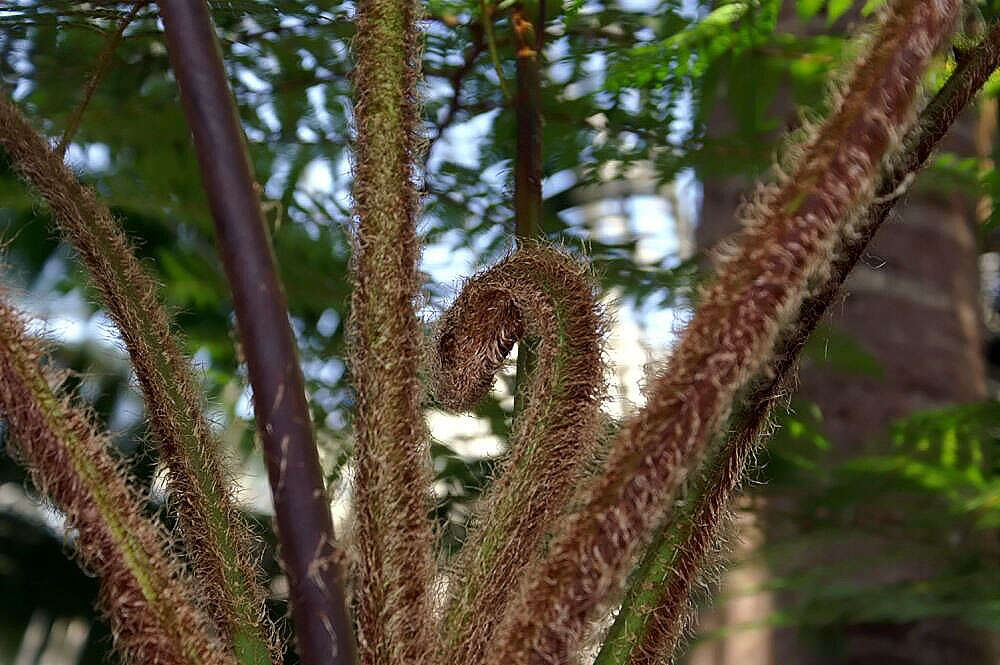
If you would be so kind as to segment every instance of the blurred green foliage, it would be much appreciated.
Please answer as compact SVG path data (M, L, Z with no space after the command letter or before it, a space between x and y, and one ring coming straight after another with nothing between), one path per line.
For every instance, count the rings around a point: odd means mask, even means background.
M779 496L780 508L770 507L785 523L775 531L795 534L771 539L759 555L782 573L767 580L769 588L783 591L791 601L769 619L777 625L794 625L824 642L826 649L836 649L839 628L860 623L898 623L934 617L951 617L971 627L995 631L1000 628L1000 538L1000 404L991 401L919 412L892 425L888 446L879 444L881 437L873 436L870 452L844 461L835 461L834 444L822 434L822 415L813 407L798 404L782 421L765 454L768 484L760 493L763 498ZM909 572L900 575L896 568L902 561ZM867 571L860 580L858 570Z

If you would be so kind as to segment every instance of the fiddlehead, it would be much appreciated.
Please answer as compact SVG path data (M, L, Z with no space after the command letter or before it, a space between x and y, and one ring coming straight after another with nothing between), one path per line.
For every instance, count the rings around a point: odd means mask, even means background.
M660 520L670 496L699 459L707 442L727 416L736 394L770 357L781 328L806 295L809 279L828 270L844 229L872 199L881 163L910 122L912 104L930 56L952 28L962 2L902 0L891 4L877 39L855 69L843 96L802 152L787 179L762 191L733 254L708 289L669 361L651 381L646 406L628 422L617 439L603 475L590 486L585 509L568 521L546 559L522 577L517 600L510 605L497 633L496 648L487 652L487 664L565 662L574 642L598 609L618 591L636 550Z
M581 478L583 464L591 458L601 422L600 406L604 393L602 338L607 327L594 280L587 267L569 255L530 240L501 262L469 280L456 300L438 323L432 366L434 394L440 403L453 410L469 409L484 397L516 341L537 340L537 361L527 384L521 387L524 406L512 428L509 460L484 498L468 542L460 553L443 621L445 663L480 662L499 617L510 598L510 590L527 563L538 556L546 530L566 506L569 495Z

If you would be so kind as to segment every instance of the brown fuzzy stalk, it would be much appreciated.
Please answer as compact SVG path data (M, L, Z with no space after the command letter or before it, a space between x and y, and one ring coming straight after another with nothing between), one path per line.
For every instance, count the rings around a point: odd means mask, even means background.
M15 453L27 468L37 490L65 515L67 526L77 531L75 543L83 568L100 577L100 605L110 620L116 646L127 663L173 665L234 665L233 652L221 643L209 618L196 608L192 581L181 574L181 565L171 553L171 543L161 527L142 515L144 499L130 484L122 466L111 457L108 435L96 431L88 414L56 394L40 364L42 354L35 342L28 337L16 311L0 299L0 412L9 426Z
M241 662L262 663L270 661L269 648L276 654L276 645L264 613L264 595L252 555L257 540L232 500L232 481L221 458L220 443L203 417L197 382L157 294L157 286L137 260L132 247L107 208L90 189L81 184L8 98L0 98L0 144L12 158L14 168L38 191L49 206L65 240L72 245L88 271L124 341L143 392L162 462L167 466L170 499L177 508L182 534L197 576L203 587L202 595L222 633L237 647Z
M738 491L755 448L766 438L771 410L784 399L797 357L862 255L899 198L899 192L926 161L932 151L1000 63L1000 26L996 26L978 46L972 50L921 114L917 125L904 140L905 149L879 187L878 202L869 208L852 237L846 239L828 277L801 306L798 319L764 374L767 379L751 393L733 436L723 446L716 464L709 468L705 489L696 499L696 509L688 525L676 525L682 539L665 539L651 548L641 569L650 573L637 576L596 664L624 663L646 665L671 661L684 631L693 616L690 600L694 586L703 575L732 500Z
M604 423L599 409L604 393L602 338L607 326L599 303L596 283L586 266L569 255L530 240L509 257L470 280L439 323L435 339L434 386L437 399L449 409L469 409L484 397L515 341L537 338L538 350L528 384L522 387L524 408L516 418L510 440L511 454L485 499L461 553L451 583L452 590L442 621L445 663L480 663L518 578L529 563L540 555L542 540L583 475L583 464L593 457L599 427Z
M421 357L421 333L413 304L418 291L416 223L419 205L414 172L420 146L418 84L421 36L416 23L421 9L414 0L364 0L358 4L355 73L356 101L355 212L358 224L353 265L354 286L350 324L351 366L357 397L355 424L356 439L355 540L360 551L355 589L360 659L366 665L419 665L433 660L430 587L434 572L434 537L431 519L431 477L426 431L421 405L423 389L417 373Z
M769 358L781 327L805 297L809 278L827 272L844 229L872 199L882 162L910 121L913 102L929 58L954 26L961 0L900 0L889 4L880 32L853 73L841 98L780 185L762 188L733 255L707 290L669 361L651 380L646 406L626 424L613 449L604 474L590 487L585 510L575 515L557 539L550 556L524 576L516 600L508 610L485 662L491 665L563 662L588 622L618 591L636 550L659 522L674 490L700 458L707 442L726 418L735 395Z

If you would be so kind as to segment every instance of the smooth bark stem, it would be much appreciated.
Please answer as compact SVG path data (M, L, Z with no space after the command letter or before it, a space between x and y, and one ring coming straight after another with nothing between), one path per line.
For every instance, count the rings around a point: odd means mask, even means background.
M515 102L516 124L515 181L514 203L515 207L515 234L519 242L537 237L542 231L542 128L540 71L539 62L543 45L544 25L544 1L519 3L514 9L512 17L516 48L516 91ZM524 407L524 389L527 375L535 364L535 353L531 340L523 340L518 347L514 414L520 413Z
M542 191L542 129L539 62L540 56L540 37L543 26L534 24L535 20L525 2L514 9L513 17L516 46L516 99L515 103L517 130L515 162L515 195L516 235L520 238L534 237L541 229Z
M254 395L254 404L273 496L281 556L289 581L291 610L300 657L304 665L353 664L355 651L353 634L346 608L331 515L314 438L294 336L290 327L285 299L252 174L250 161L208 7L203 0L163 0L159 1L170 57L192 132L226 275L232 290L240 337Z

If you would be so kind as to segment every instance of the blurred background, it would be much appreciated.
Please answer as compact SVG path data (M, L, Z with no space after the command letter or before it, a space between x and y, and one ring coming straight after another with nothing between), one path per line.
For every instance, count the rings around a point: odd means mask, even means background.
M742 499L730 542L732 565L702 597L704 609L684 660L693 665L768 665L772 663L984 664L1000 662L1000 238L993 203L1000 186L994 163L1000 144L996 78L952 133L847 284L847 296L809 344L796 389ZM643 402L641 388L648 363L664 357L690 309L695 286L711 271L708 249L734 229L740 200L773 163L782 134L799 126L801 106L822 110L831 76L858 53L854 35L871 20L880 0L760 0L740 2L548 0L542 88L545 236L592 259L616 322L609 339L610 415L624 417ZM263 196L302 358L339 535L351 539L351 389L344 359L351 213L351 2L222 0L211 3ZM195 161L153 4L129 22L68 150L67 160L110 204L158 280L203 382L206 410L220 431L243 484L242 505L260 528L274 617L286 616L286 586L274 558L270 501L230 305ZM509 2L432 0L426 4L425 158L421 317L430 326L465 278L502 257L513 245L512 175L514 150L513 57ZM51 344L55 362L73 370L72 383L107 428L164 521L172 515L127 357L84 272L54 234L52 221L0 155L0 280ZM73 537L57 513L38 502L22 471L0 448L0 665L54 665L114 662L107 627L93 612L97 584L72 562ZM106 44L132 8L129 2L16 0L0 4L0 75L3 86L49 137L60 137ZM469 510L507 446L513 367L474 414L456 416L428 408L442 558L460 549ZM964 35L969 39L999 15L1000 3L968 1ZM932 90L955 63L943 56L926 82Z

